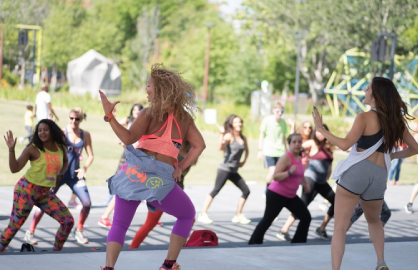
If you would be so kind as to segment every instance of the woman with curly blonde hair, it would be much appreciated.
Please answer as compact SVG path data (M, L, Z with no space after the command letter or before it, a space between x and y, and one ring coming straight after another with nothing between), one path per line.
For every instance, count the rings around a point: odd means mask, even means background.
M148 95L149 108L143 109L128 130L115 121L111 112L118 102L110 103L104 93L100 91L101 99L105 114L105 119L122 142L127 145L126 152L127 160L115 175L108 179L110 193L116 195L113 223L107 238L106 263L106 270L113 269L120 252L123 246L126 234L137 208L142 200L146 200L148 208L152 211L158 209L177 218L172 231L167 257L160 269L181 269L176 260L189 234L195 217L195 209L190 199L186 194L175 182L180 181L182 172L195 162L206 146L202 136L196 126L192 117L194 106L194 95L192 86L182 78L180 74L166 68L161 64L153 64L151 73L146 90ZM176 159L184 139L190 142L192 148L180 163ZM139 140L136 150L130 145Z

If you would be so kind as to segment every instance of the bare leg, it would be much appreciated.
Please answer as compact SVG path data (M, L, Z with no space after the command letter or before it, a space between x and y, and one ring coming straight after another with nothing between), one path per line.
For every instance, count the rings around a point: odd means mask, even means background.
M359 200L359 195L355 195L344 189L338 186L336 190L335 201L334 233L332 238L331 247L332 270L340 270L341 264L345 249L346 233L349 227L351 222L350 220L354 210Z
M114 267L120 253L123 247L120 243L111 241L112 242L108 242L106 248L106 266L110 267Z
M413 204L413 203L415 199L418 194L418 184L415 184L413 188L409 202L409 203ZM418 159L418 156L417 157Z
M169 260L177 260L177 259L182 248L186 240L186 238L180 236L172 233L170 237L170 243L166 259Z
M295 221L295 218L291 215L290 215L283 226L280 231L284 233L288 232L290 228Z
M377 263L384 260L384 230L382 224L380 220L380 213L382 208L383 200L373 201L365 201L361 200L361 205L364 211L364 214L368 224L370 238L373 243L375 250L377 258Z
M113 197L109 203L105 211L101 217L103 218L107 218L107 220L114 209L115 207L115 196L113 196Z
M211 195L208 195L205 201L203 206L202 213L207 213L208 210L213 200L213 197L209 196Z
M327 213L324 218L322 223L321 223L320 227L319 227L321 231L324 231L327 225L331 219L331 218Z
M268 167L268 172L266 180L266 181L269 185L273 180L273 176L275 168L275 166L272 166Z
M246 201L247 200L241 197L240 198L237 210L236 215L240 215L242 214L242 210Z

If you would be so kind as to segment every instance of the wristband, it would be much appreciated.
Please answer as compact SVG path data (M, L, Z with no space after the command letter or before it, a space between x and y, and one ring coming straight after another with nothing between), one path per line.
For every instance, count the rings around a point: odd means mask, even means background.
M108 122L113 118L114 118L113 114L112 113L108 113L110 114L106 114L104 117L104 121L106 122Z
M290 177L292 173L289 171L291 170L287 171L289 177Z

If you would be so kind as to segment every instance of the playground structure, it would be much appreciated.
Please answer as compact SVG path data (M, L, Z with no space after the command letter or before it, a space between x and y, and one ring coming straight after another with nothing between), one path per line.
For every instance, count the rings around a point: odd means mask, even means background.
M332 74L324 90L331 114L335 117L353 116L362 111L367 111L366 106L361 102L365 95L363 90L372 79L372 70L370 60L370 55L355 48L345 51L341 56L336 69ZM418 57L411 53L406 56L395 55L394 59L395 63L394 77L393 81L399 92L403 100L410 105L409 112L412 116L418 114L418 82L414 79L418 68ZM386 68L382 65L377 72L379 76L388 77Z

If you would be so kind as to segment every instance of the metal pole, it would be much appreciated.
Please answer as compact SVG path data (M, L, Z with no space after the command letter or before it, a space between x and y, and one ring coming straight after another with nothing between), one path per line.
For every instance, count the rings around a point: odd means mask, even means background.
M36 57L36 30L33 30L33 36L34 34L33 41L33 58L32 75L31 82L32 88L34 84L33 79L33 78L35 74Z
M300 61L301 47L301 43L302 35L299 33L297 33L298 38L298 42L297 61L296 71L295 88L295 94L294 113L294 121L296 122L297 109L298 103L299 86L300 76Z
M5 17L2 13L1 18L2 16L1 30L0 53L0 87L2 86L1 81L2 81L2 77L3 61L4 42L4 21Z
M391 59L390 72L389 76L391 80L393 80L394 74L394 60L395 50L397 43L397 36L395 35L391 35L392 40L391 53Z
M207 44L206 52L205 65L205 69L203 87L204 87L203 92L203 105L204 109L206 107L207 95L208 80L209 72L210 51L210 40L211 36L210 31L210 27L208 27Z

